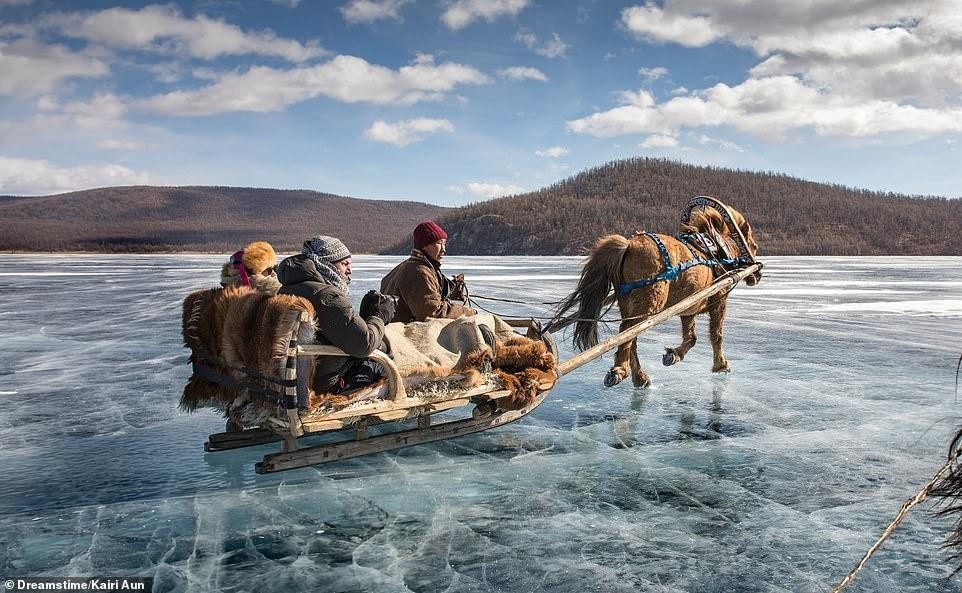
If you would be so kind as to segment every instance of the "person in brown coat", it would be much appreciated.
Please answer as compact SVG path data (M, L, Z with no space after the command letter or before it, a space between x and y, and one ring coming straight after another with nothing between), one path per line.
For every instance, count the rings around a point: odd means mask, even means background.
M477 311L464 305L452 301L457 300L467 301L467 292L462 275L456 276L454 280L447 278L440 270L442 260L446 252L447 233L434 221L424 221L416 226L412 234L413 249L409 258L398 265L382 279L380 289L382 293L399 297L393 322L424 321L427 317L442 318L454 318L476 315Z

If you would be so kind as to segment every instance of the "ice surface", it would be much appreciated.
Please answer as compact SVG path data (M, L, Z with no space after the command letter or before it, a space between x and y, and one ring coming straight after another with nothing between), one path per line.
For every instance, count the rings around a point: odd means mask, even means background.
M610 353L564 377L539 408L516 424L444 442L265 476L254 475L253 464L277 445L204 454L205 437L224 428L214 412L181 413L176 404L189 372L180 334L180 301L190 291L216 285L223 256L0 255L0 468L0 576L153 575L156 591L743 592L826 592L846 575L898 511L944 461L950 437L962 422L954 390L962 337L962 258L765 258L764 278L757 287L739 286L730 296L724 339L733 373L712 376L706 319L698 318L699 343L679 366L661 367L662 349L680 342L677 319L641 335L639 353L655 384L648 390L601 386L614 355ZM911 513L848 589L852 592L949 592L962 586L940 545L951 524L927 502ZM542 317L576 282L582 258L447 258L447 272L466 271L471 292L481 305L503 315ZM352 297L358 301L400 257L355 256ZM568 342L561 340L562 359L574 355Z

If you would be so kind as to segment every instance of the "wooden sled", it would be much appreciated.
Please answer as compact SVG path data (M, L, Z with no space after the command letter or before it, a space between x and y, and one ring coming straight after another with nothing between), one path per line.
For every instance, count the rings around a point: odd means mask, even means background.
M309 378L314 356L348 356L335 347L298 343L304 339L304 327L313 332L309 313L300 310L285 337L283 351L275 362L282 371L279 377L265 377L248 369L210 366L210 355L192 343L189 302L185 300L184 323L185 344L192 348L193 376L207 380L210 387L226 386L250 398L263 400L273 408L255 427L234 429L210 435L204 449L213 452L277 442L281 442L281 452L266 455L255 467L255 471L262 474L334 461L467 435L504 425L524 417L541 404L559 378L720 291L733 289L743 278L761 269L761 263L754 263L745 268L728 274L711 285L586 351L557 364L552 374L536 385L536 393L521 407L503 405L512 392L495 383L488 383L461 390L454 389L444 397L424 395L425 388L406 388L399 370L390 357L378 351L370 356L382 363L389 373L384 385L368 388L372 393L357 392L356 402L339 408L309 410ZM557 362L557 347L549 330L543 330L535 320L506 320L507 323L530 339L542 341ZM308 445L300 441L306 437L315 437L326 441ZM561 320L553 325L557 331L571 320ZM449 415L459 412L461 417L453 418ZM456 381L456 377L446 377L446 381Z
M543 375L522 407L507 404L512 393L496 375L486 374L483 383L461 389L458 374L429 380L408 388L392 358L379 350L370 355L388 371L385 381L351 393L348 404L311 407L310 377L315 357L347 357L346 353L333 346L300 343L313 333L310 311L295 310L296 318L285 325L284 348L271 357L270 367L278 372L258 372L249 361L233 366L226 363L223 352L212 353L204 349L197 337L203 294L201 299L185 299L184 322L185 343L192 351L193 374L188 385L199 380L213 391L221 390L221 402L228 402L223 410L230 419L227 431L210 435L204 450L214 452L280 441L282 451L266 455L254 468L261 474L335 461L422 444L487 430L523 418L543 401L559 375L554 371ZM557 348L550 334L543 333L534 320L504 320L507 324L526 333L516 335L541 342L557 361ZM262 410L254 428L233 417L240 406ZM306 437L316 437L324 442L305 444ZM249 299L268 298L249 295Z

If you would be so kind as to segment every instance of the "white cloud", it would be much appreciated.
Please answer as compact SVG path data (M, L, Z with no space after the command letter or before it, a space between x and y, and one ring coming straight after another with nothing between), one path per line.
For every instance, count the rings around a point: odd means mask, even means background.
M962 131L962 108L928 109L879 100L868 101L833 95L809 87L794 77L784 76L748 81L733 87L721 83L702 92L675 98L658 105L646 91L622 94L622 106L566 122L569 131L603 138L636 133L674 135L683 128L728 126L773 142L792 130L809 129L820 135L851 136L862 137L892 133L932 134Z
M387 143L402 147L423 140L426 134L442 132L454 132L454 127L448 119L417 118L393 123L388 123L382 120L378 120L369 128L363 132L363 136L368 139Z
M18 158L0 157L0 193L19 195L39 195L121 185L135 185L150 184L150 178L146 173L134 171L128 168L115 164L69 167L57 167L45 160L31 160Z
M639 146L643 148L671 148L676 147L680 144L676 137L669 135L653 135L646 138Z
M548 78L544 73L537 69L532 67L510 67L498 71L499 76L507 79L520 80L524 80L526 79L547 82Z
M174 6L151 5L138 10L123 8L113 8L91 13L62 14L48 18L45 24L59 28L62 34L114 48L133 50L166 51L172 49L179 53L202 59L212 59L226 55L258 54L278 57L298 63L330 54L314 42L303 44L297 41L279 38L271 31L247 32L232 24L202 15L185 19Z
M701 135L698 139L699 143L706 146L717 146L723 149L740 153L744 152L744 148L733 142L707 136L708 135Z
M655 67L653 68L640 68L638 73L648 81L652 81L666 77L668 74L668 70L663 67Z
M449 29L456 31L465 27L479 19L491 22L504 15L515 16L529 4L529 0L455 0L448 4L441 16L441 20Z
M475 196L486 198L493 198L517 194L524 192L524 188L516 185L492 183L472 182L467 185L467 192Z
M226 73L213 84L195 91L177 91L153 97L142 102L146 108L155 112L185 116L198 116L237 111L270 112L319 96L325 96L348 103L365 102L380 104L412 104L422 101L440 99L459 85L488 83L487 77L473 68L455 63L435 64L431 56L420 54L412 64L395 71L354 56L341 55L323 64L286 70L259 66L242 73Z
M148 147L145 144L139 141L112 139L104 139L97 142L96 146L102 149L109 150L130 151L141 150Z
M956 43L962 33L962 16L955 1L923 0L916 2L858 2L841 5L833 0L787 3L762 0L720 0L708 4L695 0L674 0L659 6L651 2L622 10L621 24L643 41L697 46L724 41L755 52L759 59L744 82L731 86L722 83L700 91L674 90L671 101L640 103L620 97L620 106L568 122L569 130L601 137L635 133L674 135L681 129L708 126L728 126L766 140L778 140L791 131L807 129L821 135L865 137L886 134L906 134L916 138L960 131L959 116L962 111L962 44Z
M719 35L714 29L712 21L704 16L692 16L664 10L650 2L644 6L637 6L625 8L622 12L621 22L628 30L639 38L651 40L657 42L672 42L691 47L699 47L707 45L718 39Z
M346 22L354 24L361 23L371 23L380 20L401 20L400 9L413 0L352 0L339 8Z
M65 79L76 77L102 77L109 74L109 67L103 60L72 51L65 47L57 45L46 46L24 39L0 45L0 95L19 95L28 96L52 91Z
M541 150L536 150L535 153L538 156L552 158L558 158L566 156L570 153L570 150L561 146L556 146Z
M552 39L544 43L540 43L537 37L531 31L523 30L516 33L515 40L522 44L535 53L542 56L550 58L564 57L568 48L568 44L563 41L557 33L553 33Z

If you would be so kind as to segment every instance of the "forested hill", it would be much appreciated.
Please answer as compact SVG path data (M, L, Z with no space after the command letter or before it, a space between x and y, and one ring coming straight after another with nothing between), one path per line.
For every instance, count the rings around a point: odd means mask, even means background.
M303 241L316 233L338 236L356 253L375 253L400 240L420 221L441 216L451 209L422 203L358 199L310 191L220 187L169 187L133 186L98 189L41 197L0 197L0 250L29 251L94 251L117 252L202 251L230 253L252 240L268 240L280 252L299 250Z
M880 193L806 181L782 175L689 165L667 160L642 158L613 162L582 173L535 192L481 203L453 210L440 220L451 236L450 254L580 254L599 237L611 233L630 234L640 229L675 234L680 214L692 196L712 195L745 214L752 225L762 255L962 255L962 200ZM400 253L406 248L398 244L391 251Z
M449 253L473 255L581 255L598 237L611 233L630 234L640 229L675 234L679 217L691 197L710 194L743 212L751 223L762 255L962 255L962 200L886 194L806 181L787 176L690 165L668 160L640 158L613 162L584 172L537 191L452 209L423 203L359 199L310 191L220 187L117 187L38 197L0 196L0 251L91 251L122 252L201 251L228 253L255 239L269 240L280 253L298 250L304 239L318 233L340 237L355 253L407 253L411 229L423 219L436 219L450 232Z

